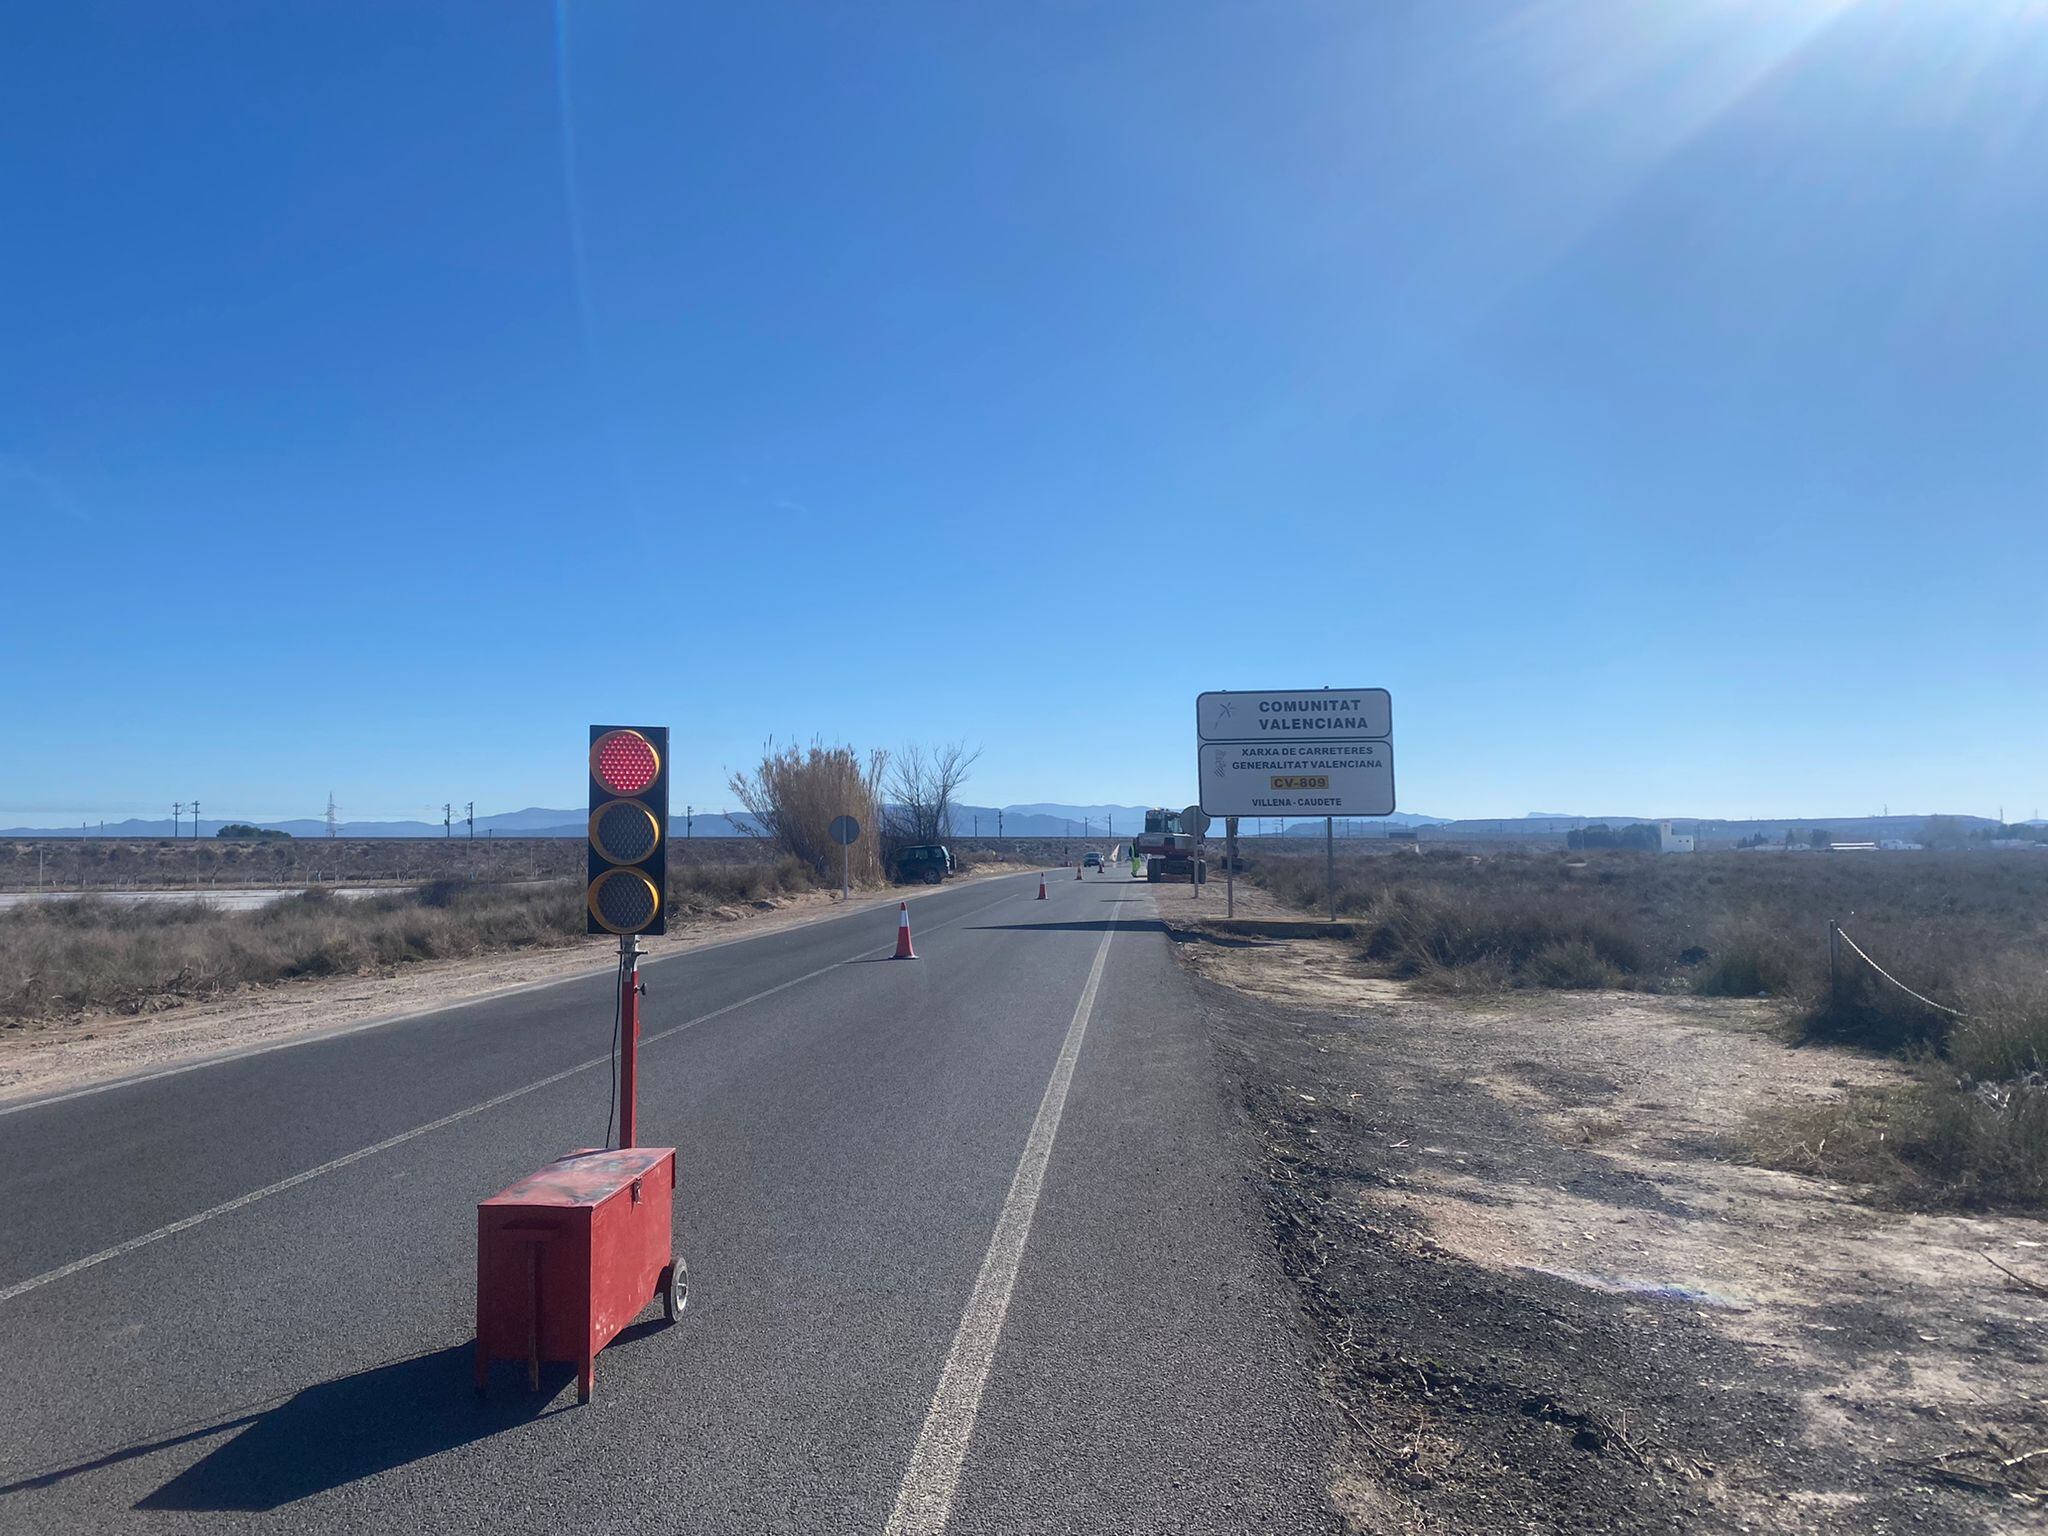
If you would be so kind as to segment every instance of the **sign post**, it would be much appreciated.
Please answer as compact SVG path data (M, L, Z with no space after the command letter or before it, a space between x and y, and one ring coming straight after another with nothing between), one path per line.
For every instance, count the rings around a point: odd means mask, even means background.
M850 847L861 835L861 826L853 816L841 815L830 824L829 834L842 848L842 902L850 901Z
M1225 841L1227 917L1234 918L1234 873L1237 856L1239 817L1231 816L1225 820L1226 834Z
M1204 842L1211 818L1196 804L1184 807L1180 814L1182 830L1193 839L1191 882L1194 886L1194 899L1201 899L1205 870L1205 855Z
M1336 916L1334 888L1334 818L1326 817L1326 887L1328 920L1334 923Z

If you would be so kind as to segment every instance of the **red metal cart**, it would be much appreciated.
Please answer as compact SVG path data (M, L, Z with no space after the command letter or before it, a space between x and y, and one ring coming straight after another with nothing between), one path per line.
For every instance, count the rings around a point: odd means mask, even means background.
M478 1290L476 1376L481 1391L491 1360L524 1359L530 1388L537 1388L541 1361L573 1363L578 1369L579 1401L590 1399L596 1354L653 1300L659 1298L670 1321L676 1320L687 1301L687 1267L672 1247L672 1206L676 1180L673 1148L630 1148L573 1152L483 1202L478 1209Z

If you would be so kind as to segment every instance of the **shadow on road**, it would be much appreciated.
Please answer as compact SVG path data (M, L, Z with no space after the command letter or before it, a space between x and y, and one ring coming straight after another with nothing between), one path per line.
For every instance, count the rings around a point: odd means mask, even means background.
M476 1441L543 1416L552 1397L573 1377L573 1368L543 1367L541 1393L499 1393L480 1401L473 1392L472 1347L466 1343L307 1387L275 1408L255 1416L250 1427L137 1503L137 1509L202 1511L267 1510Z
M1092 920L984 925L972 925L965 931L1008 931L1041 932L1074 931L1099 932L1112 927L1125 932L1166 932L1165 924L1156 919L1105 920Z
M270 1510L569 1410L549 1406L574 1377L574 1367L543 1365L539 1392L527 1392L522 1369L506 1365L494 1373L493 1390L481 1400L473 1389L472 1344L466 1343L307 1387L275 1407L217 1427L249 1427L137 1503L137 1509L201 1511ZM189 1434L104 1456L46 1481L171 1446L198 1436ZM612 1348L668 1325L654 1319L625 1329Z

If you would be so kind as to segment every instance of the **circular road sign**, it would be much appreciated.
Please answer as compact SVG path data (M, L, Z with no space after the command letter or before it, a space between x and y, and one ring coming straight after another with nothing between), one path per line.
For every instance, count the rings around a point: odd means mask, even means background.
M859 839L861 832L860 823L852 816L840 815L830 824L829 834L835 842L842 846L849 846Z
M1196 805L1190 805L1181 812L1183 831L1198 838L1206 836L1210 823L1210 818Z

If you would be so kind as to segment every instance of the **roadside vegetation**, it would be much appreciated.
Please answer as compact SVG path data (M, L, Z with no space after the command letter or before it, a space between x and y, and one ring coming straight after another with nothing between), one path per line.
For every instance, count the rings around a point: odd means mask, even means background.
M0 840L0 891L202 889L415 884L444 879L494 883L580 877L587 847L580 836L454 838L280 838L263 841L179 838L87 838ZM670 840L670 862L756 864L763 856L759 840L746 837L687 836L679 815Z
M0 1025L98 1012L134 1014L225 995L243 987L374 972L416 962L573 945L585 939L580 880L496 885L450 880L383 895L347 899L316 888L252 911L225 911L196 902L126 902L89 896L28 904L0 911ZM818 887L808 867L784 857L748 864L684 864L670 868L669 908L675 920L737 918L741 909Z
M1521 988L1626 989L1779 1000L1793 1037L1894 1054L1913 1070L1909 1083L1754 1124L1744 1150L1759 1162L1879 1187L1900 1198L2048 1205L2048 858L2026 854L1703 854L1687 856L1588 852L1474 855L1434 851L1347 856L1339 865L1336 906L1371 969L1438 993L1485 994ZM1246 873L1288 903L1313 912L1324 902L1324 861L1313 854L1250 849ZM1870 959L1830 941L1831 919Z
M881 786L888 762L887 753L872 751L865 759L851 746L827 746L815 739L808 747L765 745L759 766L729 776L729 789L761 829L760 838L822 882L839 883L843 859L855 885L879 884L883 874L878 837ZM861 838L844 850L830 836L830 827L839 816L851 816L861 827Z
M823 884L837 884L842 876L842 851L828 831L838 816L850 816L861 825L861 837L845 854L852 884L870 887L901 876L896 865L905 848L958 842L952 832L958 795L980 753L960 742L931 747L914 743L893 751L872 750L864 757L851 746L828 746L816 738L806 747L768 743L758 766L729 777L729 789L761 830L759 838L806 868ZM966 861L956 856L956 870L965 871Z

